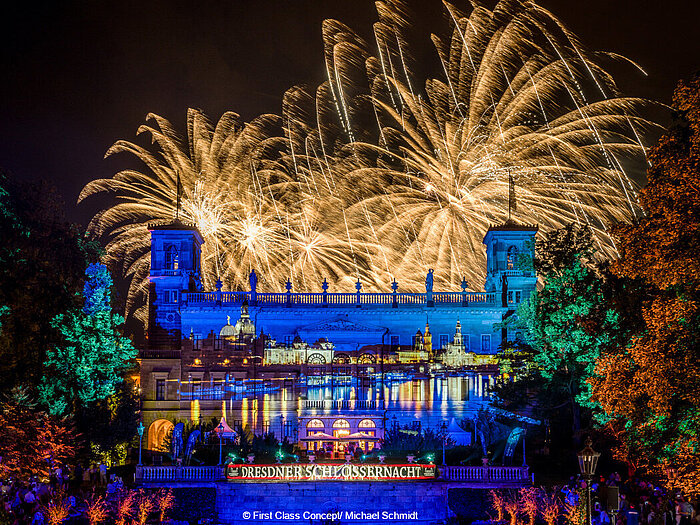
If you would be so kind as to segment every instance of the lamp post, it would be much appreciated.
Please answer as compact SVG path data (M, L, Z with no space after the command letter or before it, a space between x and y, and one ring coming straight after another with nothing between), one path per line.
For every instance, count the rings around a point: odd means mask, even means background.
M139 455L138 466L142 466L142 439L145 427L141 421L139 421L139 423L137 427L137 432L139 436Z
M590 436L588 436L585 443L585 448L577 454L578 458L580 472L586 480L587 490L587 524L592 525L591 498L591 484L593 476L595 472L600 453L592 449L592 441Z
M218 466L222 465L222 439L224 427L222 422L221 421L217 428L219 431L219 459Z
M668 466L665 470L666 476L668 480L669 486L670 491L673 492L676 478L677 478L677 471L674 467L670 466Z

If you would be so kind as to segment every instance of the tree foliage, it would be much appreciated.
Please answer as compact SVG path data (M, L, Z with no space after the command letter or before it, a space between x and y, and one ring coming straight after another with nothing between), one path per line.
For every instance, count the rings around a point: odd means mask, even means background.
M78 450L77 434L68 420L52 416L38 409L26 390L18 387L12 390L7 399L0 402L0 458L0 478L5 479L10 477L26 481L32 476L48 477L53 466L72 461Z
M594 408L587 380L593 375L595 362L601 354L625 338L618 312L609 304L613 286L600 263L596 262L591 233L588 228L571 224L561 229L548 232L538 244L534 266L545 283L541 289L533 293L529 301L523 302L505 326L523 330L523 339L505 344L499 355L505 380L498 381L496 393L505 408L533 403L542 416L551 418L554 411L566 405L570 409L572 433L577 434L581 427L581 407Z
M610 419L607 423L622 437L618 455L636 465L652 470L671 465L677 468L679 484L689 492L700 493L700 359L700 217L700 78L681 83L674 94L675 124L665 133L649 155L648 185L641 191L640 200L645 216L635 224L618 226L615 231L621 256L611 269L619 277L634 280L646 293L635 306L643 323L628 345L623 345L621 350L604 355L596 364L597 376L591 379L594 399L601 404Z
M46 350L59 342L61 337L51 322L55 316L78 306L86 265L97 260L99 256L99 246L88 239L80 229L67 223L62 212L62 204L52 189L46 185L29 185L16 183L0 172L0 309L2 326L0 332L0 382L7 393L14 386L36 387L41 379Z
M123 379L124 372L131 366L136 352L129 339L121 335L118 328L124 321L122 317L111 312L109 299L112 280L105 266L101 264L92 264L87 267L84 289L84 307L79 310L73 310L55 317L52 324L63 336L62 342L47 350L44 364L46 372L39 388L41 400L53 414L76 413L79 407L85 407L112 396Z

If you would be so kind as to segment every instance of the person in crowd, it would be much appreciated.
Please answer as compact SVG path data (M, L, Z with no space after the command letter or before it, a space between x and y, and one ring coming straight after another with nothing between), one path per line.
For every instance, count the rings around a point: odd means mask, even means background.
M103 460L101 461L98 467L99 471L100 479L100 485L102 486L106 486L107 484L107 467Z

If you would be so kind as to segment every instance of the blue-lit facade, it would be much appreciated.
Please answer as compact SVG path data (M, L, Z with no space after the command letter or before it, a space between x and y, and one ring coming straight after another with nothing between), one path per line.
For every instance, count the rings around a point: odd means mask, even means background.
M532 252L537 228L509 222L489 229L484 238L486 253L486 276L483 291L452 290L432 290L432 275L426 277L426 291L419 293L400 293L399 286L388 283L386 293L364 293L360 282L353 290L334 291L319 282L320 293L295 293L289 282L284 290L260 290L257 285L258 276L252 273L248 290L224 291L219 284L214 290L202 290L200 257L203 240L197 229L180 223L152 226L148 343L141 353L141 380L144 421L150 425L148 443L152 447L174 419L195 421L224 417L232 425L249 425L259 431L270 430L298 441L309 433L298 425L320 420L319 413L352 412L354 420L370 419L429 425L467 416L486 395L494 368L494 357L504 337L513 338L498 326L536 287L536 275L517 266L521 255Z

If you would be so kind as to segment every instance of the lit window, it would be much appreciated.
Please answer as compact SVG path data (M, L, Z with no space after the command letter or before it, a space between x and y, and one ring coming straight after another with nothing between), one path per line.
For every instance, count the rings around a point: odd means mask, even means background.
M173 245L169 245L166 249L165 254L165 269L170 270L177 270L179 266L179 259L178 252L177 248Z
M509 246L507 253L507 270L514 270L516 266L517 262L517 258L518 252L517 248L514 246Z

